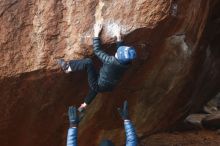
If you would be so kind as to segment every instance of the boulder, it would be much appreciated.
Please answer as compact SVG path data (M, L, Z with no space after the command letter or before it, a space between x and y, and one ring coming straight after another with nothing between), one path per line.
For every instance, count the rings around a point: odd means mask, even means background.
M206 105L206 106L203 107L203 110L204 112L209 114L217 112L220 110L220 93L219 93L215 96L214 97L214 98L209 101Z
M188 124L189 127L191 127L191 129L203 129L202 120L207 117L208 114L193 114L189 115L187 118L186 116L185 123Z
M218 112L218 108L215 106L207 105L203 107L203 111L208 114L212 114L213 113Z
M202 124L205 126L203 127L214 129L220 129L220 112L212 114L211 114L206 117L203 119L202 120Z

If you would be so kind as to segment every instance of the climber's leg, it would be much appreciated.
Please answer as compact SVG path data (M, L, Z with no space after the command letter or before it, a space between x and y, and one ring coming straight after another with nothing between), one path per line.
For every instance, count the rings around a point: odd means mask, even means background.
M69 61L69 65L72 71L82 70L85 69L87 70L88 78L89 87L93 90L97 91L98 89L98 85L97 80L98 76L96 72L95 68L91 59L90 58L86 58L86 59L77 60L73 60Z
M72 71L77 71L85 69L87 66L87 65L92 63L92 60L88 58L84 58L86 59L72 60L70 60L69 63L69 65Z

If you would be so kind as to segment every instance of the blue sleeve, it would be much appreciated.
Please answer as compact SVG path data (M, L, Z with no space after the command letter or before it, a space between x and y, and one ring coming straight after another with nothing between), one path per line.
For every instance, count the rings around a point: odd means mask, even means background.
M124 42L122 41L117 41L116 44L117 49L122 46L124 46Z
M77 128L70 128L68 129L67 142L67 146L77 146L77 135L78 131Z
M125 120L124 122L126 137L126 146L137 146L137 137L134 126L133 125L131 121L129 120Z
M104 52L101 48L101 41L99 37L94 37L93 40L93 50L96 56L104 63L111 64L113 63L115 59L114 56L111 56Z

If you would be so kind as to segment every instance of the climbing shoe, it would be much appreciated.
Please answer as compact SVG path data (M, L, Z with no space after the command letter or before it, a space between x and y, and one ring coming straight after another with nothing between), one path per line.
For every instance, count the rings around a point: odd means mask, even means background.
M64 59L58 59L57 64L58 62L58 64L62 69L62 70L66 72L67 71L69 67L69 63L64 61Z

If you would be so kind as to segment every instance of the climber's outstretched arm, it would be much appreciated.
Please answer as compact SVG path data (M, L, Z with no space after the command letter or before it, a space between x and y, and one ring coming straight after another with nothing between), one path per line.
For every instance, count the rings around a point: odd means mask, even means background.
M102 24L100 24L96 23L94 26L94 31L93 46L93 50L96 56L104 63L110 64L113 63L114 59L114 57L109 55L102 50L101 47L101 41L99 37L100 33L102 30Z
M125 101L123 106L120 110L120 108L118 108L119 113L124 121L125 132L126 134L126 146L137 146L137 136L135 130L135 129L132 123L129 119L128 112L128 103L129 102Z
M94 37L93 40L93 50L96 56L104 63L110 64L113 63L114 59L114 56L111 56L104 52L101 48L101 41L99 37Z
M68 112L69 122L70 126L68 130L67 139L67 146L77 146L77 138L78 132L77 128L79 121L78 114L77 116L77 111L76 107L70 106Z
M91 103L93 101L97 94L97 92L91 89L89 89L89 93L88 94L85 98L84 103L87 105Z
M97 92L91 89L89 89L89 92L87 96L85 97L83 105L82 103L78 109L79 112L84 112L88 105L93 101L97 94Z

